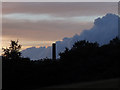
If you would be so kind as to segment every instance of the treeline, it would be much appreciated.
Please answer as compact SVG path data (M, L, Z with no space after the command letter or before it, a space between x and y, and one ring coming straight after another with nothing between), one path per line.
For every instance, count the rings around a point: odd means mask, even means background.
M99 44L95 42L96 43L92 43L85 40L76 42L70 50L67 47L65 51L59 54L60 55L60 59L56 60L57 61L48 58L39 60L33 61L28 58L22 58L21 55L20 51L21 45L18 44L18 41L11 41L11 44L9 48L3 49L2 61L3 65L3 90L9 90L14 89L16 90L21 89L19 90L33 89L33 90L38 88L45 87L52 85L65 84L77 82L93 81L103 79L115 78L119 77L119 63L120 45L120 41L117 37L110 41L110 43L102 46L99 46Z

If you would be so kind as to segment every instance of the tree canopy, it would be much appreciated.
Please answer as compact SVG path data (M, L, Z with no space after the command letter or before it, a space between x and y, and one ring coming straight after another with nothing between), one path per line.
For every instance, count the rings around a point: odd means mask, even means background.
M20 49L21 49L21 45L18 44L18 40L16 41L12 41L12 39L10 45L7 49L7 46L6 48L2 48L3 52L2 56L4 57L2 58L9 59L16 59L21 58L21 54Z

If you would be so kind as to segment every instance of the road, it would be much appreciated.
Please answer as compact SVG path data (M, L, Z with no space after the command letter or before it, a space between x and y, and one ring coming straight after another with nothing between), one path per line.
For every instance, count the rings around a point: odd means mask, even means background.
M115 79L103 80L91 82L77 83L65 85L61 85L55 86L45 87L40 89L36 89L39 90L47 88L119 88L120 84L119 80L120 82L120 78L117 78Z

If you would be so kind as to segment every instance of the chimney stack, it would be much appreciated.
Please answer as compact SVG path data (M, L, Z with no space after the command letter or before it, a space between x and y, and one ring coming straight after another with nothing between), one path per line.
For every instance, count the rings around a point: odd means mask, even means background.
M56 60L56 44L54 42L52 45L52 59L55 60Z

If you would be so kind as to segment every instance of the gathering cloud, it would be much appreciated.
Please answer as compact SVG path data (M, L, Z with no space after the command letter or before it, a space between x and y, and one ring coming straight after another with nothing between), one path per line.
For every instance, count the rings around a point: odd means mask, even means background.
M120 19L119 16L118 16L114 14L109 14L111 13L107 14L101 18L99 18L95 19L94 24L94 25L91 29L87 30L83 30L82 34L81 32L80 35L77 34L70 38L66 37L62 39L64 40L60 41L58 41L56 42L57 48L57 57L59 57L59 55L58 54L63 51L64 51L66 47L70 49L76 41L83 40L87 40L91 42L97 42L101 45L109 43L109 41L116 37L117 35L118 37L118 19ZM28 57L33 60L36 60L48 57L49 58L51 58L51 52L52 48L51 50L52 47L46 47L48 48L43 47L37 48L33 47L31 48L27 48L27 49L22 51L22 54L24 57Z

